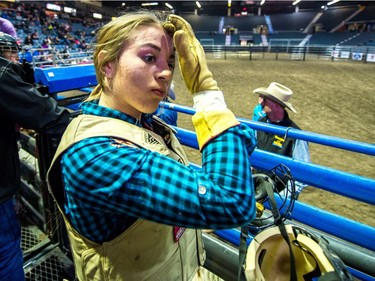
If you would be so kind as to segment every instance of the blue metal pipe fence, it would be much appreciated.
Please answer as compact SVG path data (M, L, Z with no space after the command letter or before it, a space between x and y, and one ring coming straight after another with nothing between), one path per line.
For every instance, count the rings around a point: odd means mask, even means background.
M282 162L293 171L293 177L299 181L316 187L367 203L375 205L375 180L344 172L330 168L310 163L300 161L280 155L278 155L256 149L251 156L251 161L253 166L264 170L268 170L273 168ZM196 136L194 132L184 129L175 127L177 133L177 137L183 145L198 149L198 145L196 140Z
M297 201L288 223L298 224L315 231L329 240L335 251L345 262L354 276L361 280L370 280L375 281L375 227L363 224L301 202ZM253 167L265 170L269 170L282 163L288 167L297 181L356 200L370 204L375 206L375 179L365 177L318 165L255 149L250 159ZM207 267L217 273L227 276L226 280L236 280L238 254L238 250L230 248L232 244L238 246L240 234L238 229L216 230L215 235L220 237L220 241L215 241L215 237L205 234L203 236L207 251ZM294 138L322 145L345 150L370 156L375 156L375 145L299 130L271 125L242 118L237 119L255 130L260 130L281 135L287 135ZM90 87L96 85L95 77L92 65L76 69L73 80L66 76L64 71L54 68L46 70L40 69L36 73L37 80L43 84L49 86L49 90L64 91L71 89L79 89L86 93L92 91ZM198 150L198 145L195 132L176 127L177 137L183 145L193 148ZM193 108L165 102L161 102L160 106L180 113L192 115L196 112ZM55 71L54 79L49 79L51 71ZM192 168L201 169L199 165L191 163ZM280 206L280 199L276 197L277 202ZM91 71L85 71L88 67Z
M283 162L292 172L293 177L300 182L356 200L375 205L375 179L365 177L318 165L297 160L257 149L251 155L252 166L268 171ZM375 271L369 268L375 268L375 228L301 202L297 201L290 219L312 228L325 235L331 235L336 238L342 240L345 244L339 244L338 249L351 245L355 246L351 251L362 251L357 260L365 261L365 273L357 268L348 267L354 276L363 280L375 280ZM346 150L371 156L375 156L375 145L305 131L286 128L248 120L243 118L237 119L254 129L282 135L287 134L291 137L323 145ZM176 127L177 137L183 145L196 149L198 148L195 132ZM238 246L240 234L236 229L214 231L220 238ZM189 107L163 102L160 106L186 114L193 115L196 111ZM199 165L191 163L194 168L200 169ZM276 197L277 202L281 204L281 199ZM345 258L350 259L350 255Z
M236 118L241 122L248 125L255 130L261 130L266 132L270 132L281 135L287 135L293 138L299 139L323 145L337 148L369 155L375 156L375 145L331 136L310 132L288 128L272 125L250 120L243 118ZM192 108L171 103L165 102L161 102L160 106L165 108L174 110L178 112L187 114L191 115L195 114L195 110Z

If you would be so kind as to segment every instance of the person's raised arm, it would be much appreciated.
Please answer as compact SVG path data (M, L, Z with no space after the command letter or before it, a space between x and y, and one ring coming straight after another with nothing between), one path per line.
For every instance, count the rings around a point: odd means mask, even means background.
M193 95L194 105L196 112L192 119L196 130L199 147L202 154L202 167L204 172L208 174L212 181L221 186L221 196L228 198L222 201L237 202L237 210L232 214L252 214L248 217L253 217L256 211L254 193L255 195L251 172L250 155L254 149L256 141L254 131L247 126L239 123L232 111L227 108L223 94L208 68L203 48L195 36L190 24L180 16L170 15L164 26L168 33L172 35L178 58L180 71L189 92ZM226 209L231 208L225 203Z
M222 93L207 66L204 50L195 36L193 31L189 23L181 17L174 15L170 15L164 27L171 34L173 34L173 41L178 57L179 67L187 88L193 96L194 102L194 107L197 113L193 117L193 121L196 130L200 151L207 142L229 128L239 124L234 115L227 107Z

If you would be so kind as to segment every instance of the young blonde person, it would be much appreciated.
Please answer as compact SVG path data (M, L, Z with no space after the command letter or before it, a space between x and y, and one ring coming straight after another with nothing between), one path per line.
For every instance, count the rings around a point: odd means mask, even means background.
M152 14L142 12L123 15L103 26L97 35L94 59L98 84L87 101L82 104L83 114L74 119L68 127L61 141L48 175L50 189L63 214L70 240L77 278L83 280L196 280L204 277L200 269L206 259L201 237L201 229L229 228L246 224L254 218L256 211L250 163L250 157L255 145L254 132L247 126L239 124L234 115L226 106L223 95L206 64L204 52L189 24L179 16L171 15L163 21ZM197 171L191 167L180 143L166 124L153 118L152 114L167 95L173 78L176 52L181 73L194 102L194 106L197 111L193 118L202 157L202 171Z

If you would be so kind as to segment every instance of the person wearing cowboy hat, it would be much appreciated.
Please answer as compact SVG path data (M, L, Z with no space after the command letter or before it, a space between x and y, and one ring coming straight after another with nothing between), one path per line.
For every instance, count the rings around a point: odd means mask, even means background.
M290 100L293 95L293 91L287 87L277 82L273 82L267 87L261 87L254 90L253 93L258 94L261 99L261 105L265 114L266 115L258 119L257 121L297 129L301 129L296 123L289 118L289 115L286 109L290 110L297 113ZM291 138L287 136L279 135L258 130L257 133L257 148L282 155L288 156L301 161L310 162L310 155L307 141ZM306 185L296 181L296 190L297 196Z

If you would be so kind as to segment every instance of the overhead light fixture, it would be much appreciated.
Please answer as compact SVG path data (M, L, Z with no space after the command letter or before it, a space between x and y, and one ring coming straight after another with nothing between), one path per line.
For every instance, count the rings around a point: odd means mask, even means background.
M199 1L197 1L195 2L198 8L201 8L201 3L200 5Z
M262 6L265 2L265 0L263 0L260 2L260 6Z
M341 0L334 0L329 2L328 1L327 6L329 6L336 3L340 1Z
M228 0L228 7L231 7L232 1L230 0Z
M93 18L100 19L102 19L102 14L98 13L93 13Z
M166 2L165 5L167 7L172 10L173 8L174 7L170 4Z
M76 9L75 9L68 7L64 7L64 12L69 13L76 13Z
M302 1L300 0L296 0L291 4L294 5L295 5L299 3L300 2Z
M47 9L55 11L61 11L61 7L60 6L55 4L47 3L46 6Z
M158 5L158 2L149 2L145 3L142 3L141 6L154 6Z

